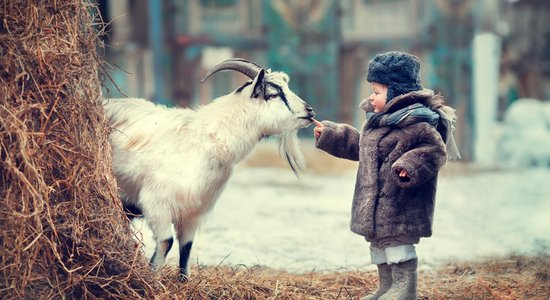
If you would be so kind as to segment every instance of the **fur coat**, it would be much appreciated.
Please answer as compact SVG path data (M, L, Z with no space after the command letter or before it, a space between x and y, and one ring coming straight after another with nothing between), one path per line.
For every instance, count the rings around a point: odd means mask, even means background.
M321 122L326 126L316 142L317 147L337 157L359 161L352 207L351 231L366 237L367 241L389 237L404 235L416 237L431 237L435 203L437 180L437 174L446 161L446 148L443 137L447 134L442 126L435 127L425 122L408 122L406 119L398 125L370 128L366 121L361 131L345 124L338 124L328 121ZM388 102L384 108L384 112L392 112L415 103L421 103L430 108L435 109L443 106L443 98L426 89L408 93L397 97ZM360 107L368 112L374 110L366 99ZM404 168L408 173L408 177L404 180L399 177L397 172Z

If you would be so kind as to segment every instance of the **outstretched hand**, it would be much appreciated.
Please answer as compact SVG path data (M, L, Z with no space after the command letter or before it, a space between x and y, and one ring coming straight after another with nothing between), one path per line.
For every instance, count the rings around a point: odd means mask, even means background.
M314 131L314 135L316 139L319 138L324 129L325 126L320 122L314 119L312 119L314 124L317 126L312 130Z

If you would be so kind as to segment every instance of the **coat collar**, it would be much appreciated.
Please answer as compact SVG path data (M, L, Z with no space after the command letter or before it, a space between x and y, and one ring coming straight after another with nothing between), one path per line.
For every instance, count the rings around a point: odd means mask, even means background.
M437 108L443 105L442 97L438 97L434 95L434 91L429 89L422 89L424 90L414 91L395 97L384 106L384 113L391 112L395 111L415 103L420 103L430 108ZM362 101L359 107L367 112L373 112L374 110L368 98Z

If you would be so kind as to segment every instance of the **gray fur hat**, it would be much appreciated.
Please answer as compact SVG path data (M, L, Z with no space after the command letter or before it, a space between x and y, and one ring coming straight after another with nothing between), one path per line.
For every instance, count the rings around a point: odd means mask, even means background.
M374 82L386 85L388 86L387 98L387 102L398 96L406 93L423 89L420 76L420 61L418 57L404 52L392 51L386 53L378 54L369 62L367 78L367 82Z

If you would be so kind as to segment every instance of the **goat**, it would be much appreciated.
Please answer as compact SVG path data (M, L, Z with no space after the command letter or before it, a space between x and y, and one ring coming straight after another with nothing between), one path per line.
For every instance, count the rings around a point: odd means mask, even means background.
M173 244L172 223L174 224L179 245L179 277L181 281L187 280L189 273L188 261L195 234L203 216L210 211L219 197L236 164L248 155L262 138L273 135L279 135L279 150L296 174L304 168L304 160L298 146L297 131L310 125L315 114L310 106L288 88L289 78L287 74L264 69L255 63L242 59L229 59L215 66L201 82L221 70L233 70L243 73L251 79L233 92L197 109L169 108L141 99L108 99L104 106L111 127L110 140L113 156L113 167L121 193L121 199L125 208L138 208L151 228L157 246L150 262L157 269L164 265L166 256Z

